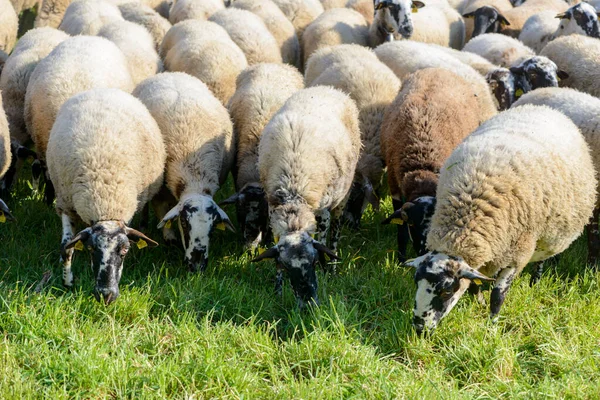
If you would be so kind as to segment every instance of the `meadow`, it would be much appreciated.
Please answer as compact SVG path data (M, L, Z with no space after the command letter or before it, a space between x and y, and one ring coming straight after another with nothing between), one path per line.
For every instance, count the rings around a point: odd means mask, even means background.
M181 249L164 245L155 227L148 233L162 244L157 248L132 249L125 262L120 298L108 307L95 301L92 295L93 280L89 255L78 251L74 263L76 282L73 291L63 289L59 261L60 220L22 180L8 203L19 222L0 224L0 398L139 398L328 399L351 398L600 398L600 274L585 266L586 245L583 237L562 255L557 265L550 266L534 289L529 287L530 269L526 269L510 290L497 325L488 320L488 309L466 295L431 337L417 337L411 325L415 288L412 269L398 264L395 258L395 227L379 225L392 208L389 197L377 214L368 208L360 232L344 230L340 251L343 260L335 276L318 272L320 307L300 312L288 283L281 298L274 293L275 266L271 261L254 264L233 233L217 231L212 241L210 265L204 274L189 274L185 268ZM219 199L232 192L231 183L220 192ZM41 282L47 270L53 274L45 284Z

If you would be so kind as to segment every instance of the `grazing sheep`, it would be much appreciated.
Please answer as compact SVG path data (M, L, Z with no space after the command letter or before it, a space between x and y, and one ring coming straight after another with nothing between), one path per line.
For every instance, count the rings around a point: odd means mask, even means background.
M468 41L473 37L485 32L477 32L474 36L474 22L476 11L483 7L492 7L502 13L512 9L513 5L510 0L467 0L462 4L461 13L465 21L466 41ZM503 21L505 25L508 21ZM498 20L494 23L500 23Z
M133 84L126 58L116 45L105 38L85 36L76 36L63 41L42 60L38 64L31 74L26 93L24 113L27 130L30 133L43 167L49 135L59 109L68 98L80 92L95 88L117 88L129 92L133 90ZM53 196L51 184L47 183L46 201L52 201Z
M294 27L277 5L270 0L236 0L232 3L231 7L249 11L260 17L279 45L283 62L293 65L300 68L300 45Z
M333 87L346 93L355 101L359 112L359 124L363 146L357 166L353 185L344 215L344 219L355 229L359 228L362 215L368 203L372 204L374 208L378 208L379 200L376 195L381 182L384 168L383 158L380 147L380 134L384 113L388 107L396 97L400 88L400 81L388 67L373 56L373 52L368 49L353 45L340 45L319 50L313 54L309 60L307 70L322 69L324 71L311 82L310 86L320 85ZM343 56L335 63L329 63L330 55L333 51ZM353 48L344 59L342 48ZM319 65L330 67L323 69Z
M130 247L130 241L137 242L138 248L157 244L140 232L128 227L135 212L140 210L158 191L163 181L163 172L166 155L160 131L155 121L141 102L129 94L117 89L94 89L76 95L67 100L59 111L49 139L47 157L49 174L56 187L57 195L56 210L62 222L61 260L63 267L63 283L67 287L74 285L71 264L74 249L86 248L90 251L95 278L94 295L99 302L102 297L107 304L113 302L119 295L119 283L123 268L123 261ZM73 236L73 227L79 220L88 227Z
M427 240L427 247L431 252L409 263L416 268L415 280L417 288L413 322L418 333L425 329L432 330L451 310L472 282L495 280L490 303L491 317L496 318L512 282L529 262L542 261L565 250L581 233L591 216L596 202L597 181L589 149L578 129L571 120L559 112L546 107L528 105L505 111L482 125L457 147L441 169L437 192L437 202Z
M8 55L12 50L17 40L18 26L18 17L9 0L0 0L0 54Z
M11 147L8 121L4 113L2 105L2 96L0 96L0 179L2 179L11 165ZM8 207L1 198L0 200L0 223L4 223L8 220L15 220Z
M522 62L536 55L535 51L526 46L518 40L502 34L492 33L488 33L477 36L472 39L464 46L463 51L477 54L494 64L506 68Z
M169 17L170 22L174 25L182 21L190 19L206 20L212 16L215 13L225 8L224 2L221 0L178 0L171 6Z
M148 6L135 2L131 2L119 5L119 9L124 19L128 21L136 23L146 28L152 36L155 45L155 49L158 50L166 33L171 27L170 22Z
M497 113L497 105L492 95L487 82L479 73L469 66L461 62L456 58L441 51L437 50L426 44L412 41L397 41L386 43L375 49L375 53L380 60L385 64L403 81L410 74L424 68L443 68L455 73L465 79L472 85L479 107L479 114L481 123Z
M511 106L515 108L527 104L546 106L558 110L567 116L577 125L591 149L592 158L596 171L600 171L600 99L591 95L567 88L541 88L524 95ZM588 251L588 263L592 265L598 262L600 255L600 232L598 225L600 214L600 203L596 202L593 217L587 227Z
M243 51L249 65L265 62L266 63L282 63L282 55L278 43L261 19L256 15L249 11L231 8L220 11L212 15L209 19L209 21L216 23L225 29L234 43Z
M212 92L223 104L227 104L230 98L235 93L235 84L237 77L248 65L244 53L229 37L226 31L215 23L208 21L185 21L175 25L166 35L160 52L168 51L164 60L165 68L170 71L185 72L199 79L207 85Z
M536 14L527 19L519 35L519 40L526 46L532 49L538 54L548 42L554 39L554 36L561 22L556 17L556 11L545 11Z
M569 87L574 88L597 97L600 97L600 40L582 35L571 35L560 37L552 41L544 47L540 54L552 60L561 70L566 72L566 76L561 78L560 86Z
M233 137L233 128L227 110L201 81L185 73L163 73L145 80L133 92L146 106L160 127L166 147L167 157L165 183L178 202L161 220L158 228L162 228L178 219L186 260L190 271L204 271L208 265L209 239L214 229L234 229L227 215L214 201L213 197L226 178L233 165L235 156L235 143Z
M98 33L98 36L106 38L115 43L127 58L130 72L135 86L148 77L155 75L163 70L163 65L155 49L154 40L148 31L143 27L132 22L126 21L115 21L104 25Z
M570 8L565 12L559 14L555 17L560 19L560 24L555 36L564 36L572 34L577 34L596 38L600 38L600 24L596 9L591 5L583 2Z
M328 256L336 259L334 251L339 238L340 220L351 185L361 146L357 107L348 96L337 90L329 87L319 86L301 90L290 97L266 126L260 139L258 167L262 184L268 198L271 228L277 244L258 256L254 261L272 258L276 259L278 270L276 290L281 291L282 269L288 273L299 307L310 301L318 302L315 264L318 258ZM331 225L333 251L325 246L329 225ZM311 235L318 233L316 241Z
M324 12L314 21L308 26L304 32L303 49L303 62L305 66L309 57L318 49L343 44L356 44L364 46L368 46L368 25L363 16L359 13L353 10L344 8L336 8Z
M58 28L72 36L77 35L97 35L102 26L110 22L117 21L123 21L123 18L117 6L104 1L94 0L76 0L67 7L62 20Z
M436 191L440 169L455 147L470 133L478 127L480 122L477 113L477 102L469 82L452 72L439 68L427 68L410 75L403 83L402 89L385 113L381 129L381 147L388 173L388 182L394 206L394 212L384 223L398 223L398 252L400 261L406 260L406 250L410 238L417 255L426 253L425 241L436 202Z
M236 204L238 219L243 234L245 245L251 249L255 248L262 242L266 242L268 231L268 207L264 191L260 182L260 177L257 164L258 158L258 144L263 130L271 118L281 107L289 97L299 90L304 89L303 76L293 67L281 64L257 64L246 69L238 76L235 93L229 103L229 109L233 122L237 153L237 164L235 180L236 193L220 204Z
M527 0L523 5L516 6L512 9L502 12L493 7L484 6L475 11L472 16L474 19L474 26L473 37L485 33L501 33L514 38L518 38L525 23L530 17L541 12L547 11L564 12L569 8L569 4L563 0Z

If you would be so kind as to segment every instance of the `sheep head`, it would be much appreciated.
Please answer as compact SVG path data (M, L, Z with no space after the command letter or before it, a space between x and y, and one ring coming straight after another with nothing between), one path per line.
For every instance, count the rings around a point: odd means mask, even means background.
M425 6L423 2L419 1L403 0L374 0L375 16L376 23L380 24L380 31L383 26L388 35L398 32L403 38L407 39L411 37L414 29L412 18L412 13Z
M472 38L485 33L496 33L500 32L504 26L510 25L510 23L495 7L489 6L484 6L472 12L463 15L463 18L474 18L474 26Z

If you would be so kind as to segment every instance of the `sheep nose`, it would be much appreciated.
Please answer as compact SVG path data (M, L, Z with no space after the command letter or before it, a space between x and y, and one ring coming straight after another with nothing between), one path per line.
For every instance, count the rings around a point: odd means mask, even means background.
M117 299L119 295L118 289L104 288L96 287L94 290L94 295L97 301L101 302L104 301L105 305L109 305Z
M193 273L200 272L204 272L208 265L208 258L201 257L199 258L193 257L191 258L193 259L188 261L188 270Z

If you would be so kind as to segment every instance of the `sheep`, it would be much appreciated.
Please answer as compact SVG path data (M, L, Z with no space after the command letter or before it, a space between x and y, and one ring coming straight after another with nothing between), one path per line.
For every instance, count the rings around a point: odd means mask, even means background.
M357 166L354 180L350 195L344 215L344 220L355 229L359 228L362 215L368 203L377 209L379 205L379 200L376 195L382 178L384 166L380 145L380 131L384 113L395 98L400 88L400 81L388 67L373 56L373 52L357 45L340 45L319 50L310 57L307 70L314 70L317 65L329 66L318 76L308 86L331 86L348 94L355 102L359 111L359 124L363 146ZM338 63L330 63L332 51L342 55ZM342 48L353 48L352 52L344 53Z
M42 0L41 5L39 9L34 23L34 27L45 27L58 28L62 20L66 10L72 1L73 0Z
M270 63L282 63L282 56L277 41L267 28L261 19L256 15L249 11L231 8L220 11L212 15L209 19L209 21L216 23L225 29L233 42L243 51L249 65L251 65L263 62Z
M220 204L235 204L237 208L238 221L241 227L246 247L254 250L261 242L265 243L267 239L268 209L264 191L260 183L260 178L257 165L258 157L258 145L263 129L272 117L292 94L304 88L303 76L293 67L281 64L257 64L246 69L237 77L236 91L230 101L228 106L234 125L234 135L236 139L237 157L235 183L236 193Z
M41 5L41 1L37 0L10 0L14 9L17 14L18 15L37 6Z
M370 51L365 51L365 47L355 44L346 44L328 47L317 50L308 61L304 74L305 86L312 86L312 82L322 74L327 68L332 67L334 63L344 62L349 58L356 58L361 57L371 61L378 61L378 59L374 52Z
M569 8L569 4L563 0L527 0L524 4L504 12L501 12L494 7L484 6L475 11L472 17L474 20L474 25L473 38L484 33L501 33L514 38L518 38L527 19L536 14L546 11L564 12Z
M114 5L104 1L92 0L76 0L67 7L63 19L57 28L71 35L97 35L102 26L109 22L124 20L118 8Z
M488 85L485 79L471 67L452 56L437 50L426 44L412 41L394 41L396 42L386 43L375 49L375 53L379 59L393 71L400 80L404 80L408 75L420 69L429 68L441 68L449 70L455 73L468 81L472 86L479 105L479 111L480 121L481 123L497 113L497 106L493 98Z
M2 96L0 96L0 179L2 179L11 165L12 160L11 157L11 146L9 130L9 124L8 122L2 106ZM15 220L9 209L2 199L0 199L0 223L4 223L8 220ZM0 90L0 95L2 94Z
M0 0L0 55L4 54L7 55L11 52L17 40L18 26L18 17L9 0Z
M560 24L555 36L560 36L573 34L577 34L596 38L600 38L600 24L596 9L591 5L584 2L570 8L565 12L559 14L555 17L560 19Z
M589 149L578 129L571 120L559 112L546 107L525 105L499 114L482 125L456 148L442 167L436 192L437 202L427 239L427 248L431 251L408 264L416 268L415 279L417 289L413 323L418 333L435 328L443 317L447 315L470 285L482 281L495 281L490 303L490 316L495 320L513 280L529 262L541 261L562 252L578 237L589 220L595 206L597 181Z
M120 4L119 9L124 19L128 21L136 23L145 27L151 33L155 46L156 50L158 50L166 33L171 27L170 22L148 6L135 2Z
M518 40L502 34L492 33L488 33L477 36L472 39L464 46L463 51L477 54L483 57L492 63L504 67L510 67L536 55L535 51L528 47Z
M221 0L177 0L171 7L169 15L169 21L174 25L184 20L193 19L206 20L215 13L225 8L224 2Z
M130 241L137 243L138 248L158 244L142 233L128 226L135 212L140 210L159 190L163 181L163 172L166 154L160 131L152 116L139 100L120 89L92 89L79 93L66 101L59 111L49 139L47 157L49 174L56 187L57 196L56 211L62 222L61 261L63 268L63 285L68 288L73 286L72 259L74 250L86 248L90 251L95 278L94 296L108 304L117 300L124 259L130 247ZM74 223L82 222L88 227L73 235Z
M600 53L600 40L582 35L570 35L560 37L552 41L544 47L540 54L552 60L562 70L566 72L566 76L561 78L560 86L569 87L574 88L597 97L600 97Z
M440 3L436 5L429 5L419 10L418 5L423 3L416 1L411 2L415 10L411 13L404 10L410 9L410 1L406 0L383 1L377 0L376 13L374 20L369 29L369 42L371 46L375 47L384 42L402 38L428 43L432 43L459 49L463 47L465 39L465 29L464 22L460 14L445 3ZM397 21L403 21L402 25Z
M371 0L321 0L324 10L327 10L335 8L349 8L361 13L369 25L373 22L374 14L374 2Z
M155 49L154 41L150 33L143 27L132 22L126 21L115 21L104 25L98 33L98 36L106 38L115 43L127 58L130 72L133 80L134 86L145 79L158 73L163 70L163 65Z
M305 28L321 14L325 11L319 0L272 0L281 10L292 23L295 29L302 48L302 36Z
M493 7L501 13L511 10L513 6L510 0L466 0L463 4L461 12L465 22L466 37L466 41L470 40L473 36L474 28L474 18L477 10L483 7ZM477 32L476 36L484 32ZM504 21L505 25L508 21Z
M171 43L176 43L168 51L164 60L165 68L170 71L185 72L196 77L205 83L222 103L226 104L234 93L236 78L248 65L244 53L229 37L226 31L217 24L207 21L185 21L175 25L166 35L161 48L162 53L168 48ZM178 37L183 39L177 41Z
M392 223L398 224L398 255L400 261L405 261L408 241L412 239L414 248L419 256L425 253L425 241L436 202L436 190L440 169L455 147L470 133L478 127L480 122L477 113L477 102L469 82L452 72L439 68L427 68L410 75L403 83L402 90L387 109L381 128L381 147L388 173L387 177L394 208L393 214L382 222L385 224Z
M277 5L270 0L236 0L232 3L231 7L250 11L260 17L279 45L283 62L293 65L300 68L300 45L294 27Z
M292 95L266 126L260 139L258 165L261 181L269 202L270 224L276 244L255 258L254 262L270 258L275 258L278 268L287 271L298 303L301 309L306 302L318 303L315 264L317 258L326 256L337 258L334 252L339 236L339 222L351 185L361 146L357 107L347 95L330 87L317 86L301 90ZM332 232L332 251L324 245L329 224ZM276 290L280 292L283 275L280 269L276 282ZM318 230L317 240L310 236ZM331 224L327 223L331 215Z
M536 14L527 19L519 35L519 40L526 46L532 49L539 54L545 45L554 38L554 36L560 24L560 20L557 20L555 11L545 11Z
M343 44L358 44L364 46L368 46L368 25L363 16L359 13L353 10L344 8L336 8L324 12L308 26L304 32L303 49L303 62L305 66L310 55L321 48Z
M104 38L85 36L76 36L65 40L54 48L45 58L40 61L31 74L25 95L24 114L26 127L32 138L43 168L49 135L59 109L67 99L77 93L94 88L102 88L109 87L121 89L130 93L134 88L126 58L116 45ZM51 184L47 183L46 201L51 201L53 197Z
M157 122L162 132L166 147L167 157L165 183L178 202L162 219L158 227L163 228L178 219L187 264L190 272L204 271L208 264L209 238L214 229L234 229L229 217L214 201L213 197L219 188L225 181L234 162L235 154L235 147L232 124L226 109L202 81L183 73L163 73L147 79L136 88L133 94L142 101Z
M524 95L511 106L515 108L527 104L546 106L558 110L567 116L577 125L591 149L592 158L596 171L600 171L600 99L585 93L580 92L574 89L564 88L541 88ZM593 217L587 227L588 251L588 262L591 266L598 262L600 254L600 231L598 227L598 223L600 216L600 203L596 202Z
M434 48L439 51L443 52L470 66L474 69L481 75L485 77L489 74L501 68L497 65L491 63L491 62L477 54L465 51L461 51L447 47L442 46L434 44L426 44L429 46Z

